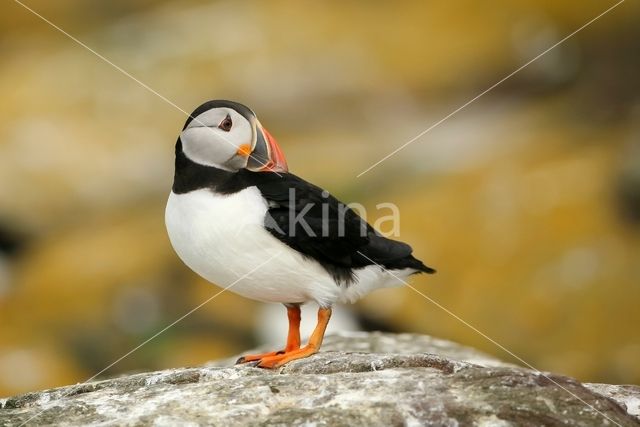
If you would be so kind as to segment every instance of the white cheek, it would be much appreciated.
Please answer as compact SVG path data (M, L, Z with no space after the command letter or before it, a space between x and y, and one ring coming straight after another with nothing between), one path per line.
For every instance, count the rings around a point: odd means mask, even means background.
M238 145L247 144L251 144L253 137L253 131L248 121L239 115L235 118L233 127L229 133L229 138L232 138L232 141L241 141Z
M209 166L221 167L225 163L235 156L237 149L234 143L221 138L217 131L208 127L196 127L189 128L182 132L181 137L184 152L188 158L197 163Z

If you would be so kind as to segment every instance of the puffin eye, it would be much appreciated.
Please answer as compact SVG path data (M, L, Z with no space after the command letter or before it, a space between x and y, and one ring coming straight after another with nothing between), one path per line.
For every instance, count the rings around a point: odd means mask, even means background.
M228 114L225 118L218 126L220 129L226 132L228 132L231 130L233 123L231 118Z

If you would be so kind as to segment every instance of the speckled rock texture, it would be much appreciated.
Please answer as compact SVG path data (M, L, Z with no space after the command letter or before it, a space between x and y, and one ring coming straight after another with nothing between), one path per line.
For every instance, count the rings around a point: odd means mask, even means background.
M426 336L408 334L350 333L327 337L322 352L308 359L293 362L279 370L269 371L247 366L234 366L231 360L193 368L183 368L140 374L32 393L0 400L0 426L38 425L127 425L302 426L426 426L600 426L605 425L640 426L638 404L640 397L640 387L582 383L570 378L553 374L542 374L499 361L472 349Z

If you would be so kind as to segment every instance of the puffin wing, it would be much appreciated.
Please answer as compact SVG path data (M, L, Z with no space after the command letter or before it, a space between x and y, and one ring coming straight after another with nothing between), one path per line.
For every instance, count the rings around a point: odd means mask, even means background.
M316 260L332 275L336 282L349 284L354 280L353 269L377 264L388 269L399 269L410 268L420 272L434 273L434 271L412 256L412 249L408 244L383 237L364 220L346 205L322 189L292 174L287 173L277 177L271 173L267 179L260 179L255 184L270 207L265 218L265 227L275 237L308 258Z

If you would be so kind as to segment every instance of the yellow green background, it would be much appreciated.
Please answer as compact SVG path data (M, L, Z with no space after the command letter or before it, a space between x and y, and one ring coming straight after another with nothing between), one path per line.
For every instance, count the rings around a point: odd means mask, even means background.
M284 149L292 170L347 202L364 203L374 220L378 203L393 202L401 209L401 239L411 243L417 256L438 269L438 275L414 279L417 289L536 367L593 382L640 383L640 37L640 5L634 0L625 2L368 173L356 175L614 4L601 1L298 1L138 1L24 0L24 3L186 111L209 99L228 98L250 105ZM5 1L0 14L0 226L7 251L0 255L0 396L83 381L218 291L184 267L171 249L163 225L164 206L172 181L173 146L186 115L12 1ZM226 292L107 371L104 375L196 364L235 354L259 343L260 304ZM470 328L408 288L377 291L349 309L369 327L425 333L473 346L511 362L516 360Z

